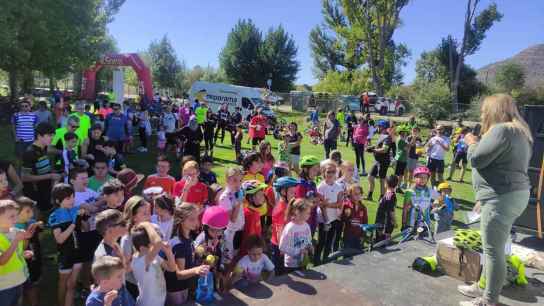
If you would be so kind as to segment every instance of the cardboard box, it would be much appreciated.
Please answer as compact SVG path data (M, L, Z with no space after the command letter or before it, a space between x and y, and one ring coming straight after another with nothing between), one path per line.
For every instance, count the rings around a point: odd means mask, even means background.
M453 238L448 238L438 242L436 255L439 268L446 274L451 277L458 279L467 283L470 282L475 282L479 280L481 269L481 254L476 252L466 250L462 250L456 247L453 243Z

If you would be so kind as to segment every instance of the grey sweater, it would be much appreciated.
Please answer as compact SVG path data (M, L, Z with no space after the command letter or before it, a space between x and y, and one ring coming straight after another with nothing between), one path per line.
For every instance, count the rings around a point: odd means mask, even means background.
M511 128L505 124L497 124L489 132L484 135L479 143L470 146L468 152L468 158L472 167L472 176L473 186L476 191L476 200L487 200L495 198L499 195L505 194L513 191L526 190L530 190L530 181L528 175L529 162L532 154L532 150L531 145L526 138L518 131Z

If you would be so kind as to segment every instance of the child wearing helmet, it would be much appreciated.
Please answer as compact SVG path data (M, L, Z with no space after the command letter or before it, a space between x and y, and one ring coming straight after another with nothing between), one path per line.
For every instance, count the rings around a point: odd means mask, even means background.
M271 251L272 255L272 259L276 268L276 274L283 274L283 257L280 253L279 248L279 240L284 226L289 221L286 216L286 213L289 201L295 197L296 186L300 183L298 180L292 177L281 177L274 182L273 187L277 195L278 201L272 212L271 241L272 247Z
M436 222L435 227L435 234L436 234L450 230L451 224L453 220L454 213L456 206L454 201L452 197L451 198L452 189L449 183L443 182L438 185L437 189L440 195L433 203L432 213Z
M380 195L385 194L385 179L387 175L387 171L391 161L391 154L394 143L387 129L389 125L387 121L382 119L377 122L379 133L378 141L375 146L369 147L368 151L374 153L375 162L372 168L368 179L369 181L369 190L367 200L373 201L373 193L375 185L375 179L380 178Z
M264 191L268 186L265 184L255 180L251 180L243 183L242 185L242 189L245 195L244 212L245 223L243 231L242 247L240 253L241 256L247 254L247 241L248 237L255 235L261 238L263 229L261 221L260 209L262 206L266 206L266 199L264 195Z
M431 174L428 168L424 166L422 166L415 169L414 172L415 183L413 189L405 191L402 220L403 229L409 227L415 226L418 221L419 215L417 211L418 209L421 213L421 217L425 218L425 222L430 223L430 212L432 203L440 196L435 189L428 187L428 182Z
M317 178L320 173L320 160L316 157L312 155L306 155L301 158L300 166L301 166L299 185L297 185L295 195L296 198L305 198L308 193L312 192L317 195L317 188L314 180ZM311 215L308 221L313 234L317 227L317 206L321 204L321 197L317 196L314 201L311 212Z
M227 228L230 222L229 219L229 212L220 206L210 206L206 208L202 217L203 230L196 238L193 244L195 251L195 264L198 265L206 264L210 266L210 270L215 272L216 280L221 286L214 286L217 288L223 288L222 284L226 283L226 264L231 263L226 261L225 254L228 252L225 239L227 238L225 228Z

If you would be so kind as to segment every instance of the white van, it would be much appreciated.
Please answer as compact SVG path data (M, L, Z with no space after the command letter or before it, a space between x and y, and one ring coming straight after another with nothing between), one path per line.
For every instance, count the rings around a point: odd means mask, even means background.
M264 114L270 121L274 121L273 126L275 123L276 117L274 113L267 104L273 96L268 90L261 88L256 88L233 85L221 83L213 83L202 81L197 81L193 83L189 92L189 101L202 100L206 101L210 109L216 112L222 104L227 103L230 112L234 111L236 107L240 107L244 119L251 113L254 108L258 107L262 108Z

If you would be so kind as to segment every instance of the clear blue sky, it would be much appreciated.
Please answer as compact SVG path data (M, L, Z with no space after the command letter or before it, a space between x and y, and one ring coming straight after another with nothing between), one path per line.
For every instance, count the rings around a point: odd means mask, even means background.
M269 27L281 24L294 38L298 47L298 60L302 66L298 75L297 84L305 83L312 84L316 82L312 73L312 60L308 37L311 29L323 21L320 0L280 0L266 1L244 0L127 0L109 28L110 32L116 39L121 52L134 52L146 49L151 41L160 39L164 34L168 35L180 59L184 60L189 67L196 65L218 67L218 56L226 41L227 35L239 18L251 18L264 33ZM413 54L404 70L406 82L411 82L415 76L415 63L422 51L433 49L439 42L441 38L451 34L461 39L466 0L412 0L401 14L403 24L395 34L394 41L406 43ZM489 31L486 39L478 52L467 59L467 63L477 69L489 63L509 57L529 46L544 42L544 0L496 0L499 8L505 17ZM481 8L492 2L490 0L482 0Z

